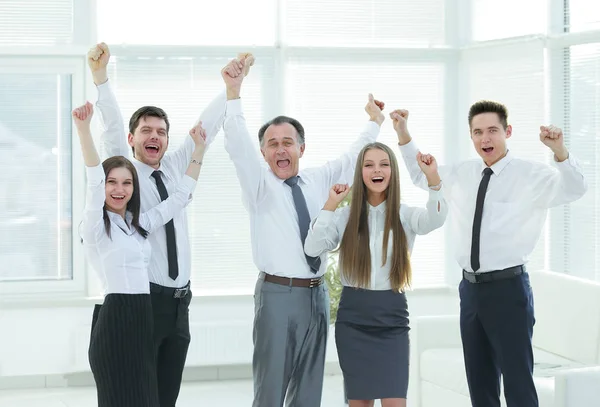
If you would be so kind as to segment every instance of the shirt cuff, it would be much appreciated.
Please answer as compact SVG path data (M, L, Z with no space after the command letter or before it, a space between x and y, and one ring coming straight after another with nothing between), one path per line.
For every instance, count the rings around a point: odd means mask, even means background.
M380 125L373 121L368 121L366 125L365 126L365 132L372 133L376 134L375 135L379 134L381 127Z
M103 91L107 91L110 90L110 79L107 79L104 83L97 85L96 86L96 87L99 92Z
M321 210L315 221L313 225L313 227L317 224L325 226L331 223L333 219L335 212L326 210Z
M90 186L96 186L103 182L105 178L104 170L102 164L98 164L100 165L90 167L86 166L86 170L87 184Z
M571 152L569 152L568 157L564 161L560 162L556 160L556 156L553 155L552 161L553 161L555 166L560 170L567 169L567 167L574 167L579 168L579 166L578 162L573 156Z
M193 193L197 184L197 181L191 177L187 175L184 175L179 184L179 188L184 188L189 194Z
M225 116L228 117L235 116L239 116L243 115L243 111L242 106L241 99L235 99L231 100L227 100L226 105L226 112Z
M443 182L442 182L439 190L434 190L430 188L428 188L429 192L429 201L439 201L443 199L443 193L444 187Z
M419 152L418 148L416 144L412 139L409 143L403 145L399 145L399 148L403 158L416 159L417 153Z

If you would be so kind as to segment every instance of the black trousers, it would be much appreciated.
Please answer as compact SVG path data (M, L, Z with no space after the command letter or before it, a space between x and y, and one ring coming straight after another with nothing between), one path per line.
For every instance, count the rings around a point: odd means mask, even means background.
M105 297L103 305L95 305L93 316L89 350L88 355L91 368L96 385L98 407L159 407L153 342L152 337L152 313L150 296L146 294L110 294Z
M482 283L472 283L463 279L459 286L460 298L460 325L466 371L472 407L500 407L500 373L503 378L505 399L508 407L538 407L538 399L533 380L533 364L532 337L535 320L534 315L534 302L528 274L524 273L511 278Z
M182 298L174 298L173 289L151 285L151 297L154 327L154 346L160 407L175 407L181 385L183 371L191 338L189 327L189 306L192 296L191 290Z

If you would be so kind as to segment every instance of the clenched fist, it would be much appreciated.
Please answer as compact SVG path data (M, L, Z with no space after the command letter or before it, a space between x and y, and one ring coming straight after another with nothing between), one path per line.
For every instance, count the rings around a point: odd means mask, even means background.
M91 71L94 78L94 82L98 85L105 82L107 79L107 66L109 62L110 58L110 52L108 46L104 43L100 43L88 50L87 59L88 65Z
M232 60L221 70L221 74L224 81L226 85L227 99L229 100L236 99L240 97L241 85L243 81L247 59L239 59L237 58Z
M561 129L552 125L548 126L540 126L540 139L542 143L551 149L554 153L559 161L564 161L568 156L568 152L564 143L563 133Z
M90 102L86 102L84 105L77 108L72 111L72 116L75 124L78 130L89 130L91 121L93 114L93 106Z
M350 188L348 184L335 184L330 190L328 199L325 204L323 210L335 211L338 206L347 196L350 191Z
M417 155L417 162L421 170L425 175L428 181L429 186L435 186L439 185L441 181L439 176L437 163L435 159L432 155L428 154L422 154L420 151Z
M195 143L196 147L205 146L206 140L206 134L205 130L202 126L202 122L201 121L189 131L189 134Z
M369 93L368 98L368 102L366 106L365 105L365 110L369 116L371 121L373 121L381 125L385 118L382 112L385 106L384 102L377 100L375 100L373 95Z
M396 109L390 113L390 117L392 120L394 129L399 136L402 133L408 133L407 125L407 121L409 116L409 111L402 109Z

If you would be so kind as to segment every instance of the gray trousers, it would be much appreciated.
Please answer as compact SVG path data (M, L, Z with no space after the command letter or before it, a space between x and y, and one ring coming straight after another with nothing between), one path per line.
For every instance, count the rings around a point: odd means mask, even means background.
M253 358L254 398L253 407L283 407L285 398L287 407L319 407L321 403L325 359L329 322L329 294L326 284L313 288L294 287L265 282L262 272L256 284L254 299L255 303L255 314L253 334L254 351Z

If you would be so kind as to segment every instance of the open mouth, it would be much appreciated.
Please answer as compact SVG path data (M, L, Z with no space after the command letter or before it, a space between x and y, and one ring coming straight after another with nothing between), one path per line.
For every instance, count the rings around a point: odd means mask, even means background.
M122 200L126 197L125 196L119 195L111 195L111 199L112 198L115 200L120 201L118 200Z
M284 160L278 160L277 162L277 166L280 168L287 168L290 164L290 160L286 160L288 159Z
M150 153L153 154L157 154L159 151L159 146L155 144L149 144L145 146L145 150Z
M481 149L487 154L491 153L492 152L494 148L492 147L486 147Z
M373 177L372 180L373 183L383 183L384 179L383 177Z

